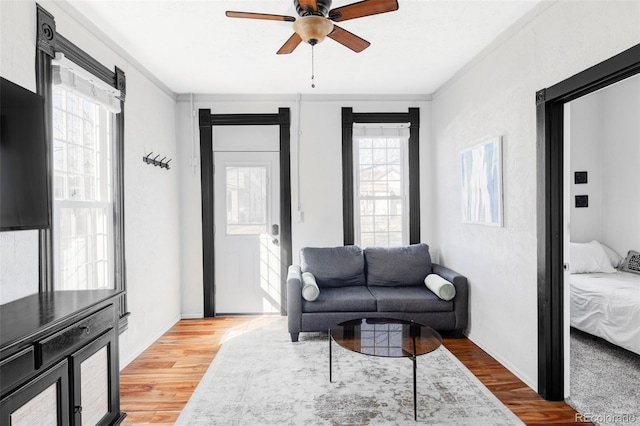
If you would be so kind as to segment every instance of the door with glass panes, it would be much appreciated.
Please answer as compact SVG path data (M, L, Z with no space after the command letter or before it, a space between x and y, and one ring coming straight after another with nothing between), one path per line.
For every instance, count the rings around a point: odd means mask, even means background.
M215 314L256 314L281 312L280 245L279 152L214 152L214 159L214 198L215 288Z

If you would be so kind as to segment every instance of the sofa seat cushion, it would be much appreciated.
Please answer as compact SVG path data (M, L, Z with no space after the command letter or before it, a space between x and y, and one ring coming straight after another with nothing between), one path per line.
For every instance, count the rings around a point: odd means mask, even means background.
M335 312L376 312L376 300L366 286L350 286L339 288L323 288L315 301L311 302L302 299L302 311L306 313Z
M395 247L369 247L365 249L365 253L367 277L367 285L372 286L399 286L424 285L424 280L426 276L432 272L432 264L428 244L415 244L415 245Z
M358 286L366 286L366 282L364 268L364 255L362 249L356 246L340 246L342 247L324 248L306 247L301 249L300 253L301 269L302 272L309 272L313 274L320 289L331 287Z
M453 301L446 301L439 298L432 292L423 285L418 286L396 287L388 287L374 286L368 287L375 298L378 312L446 312L454 310Z

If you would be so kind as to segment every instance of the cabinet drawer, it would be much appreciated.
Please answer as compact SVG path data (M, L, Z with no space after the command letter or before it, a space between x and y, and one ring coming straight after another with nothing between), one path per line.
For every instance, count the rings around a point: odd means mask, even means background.
M35 362L34 347L31 346L5 359L0 362L0 375L1 393L3 393L11 387L35 371Z
M97 337L104 331L113 326L114 322L114 307L111 305L89 316L37 343L39 357L37 366L45 365L58 359L66 353L69 353L70 349L79 345L87 343Z

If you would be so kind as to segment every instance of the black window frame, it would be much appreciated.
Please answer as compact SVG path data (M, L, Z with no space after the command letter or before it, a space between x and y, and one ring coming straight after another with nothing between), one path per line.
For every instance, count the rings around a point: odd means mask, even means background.
M408 108L408 112L378 113L354 113L352 107L342 107L342 162L343 184L343 239L344 245L354 245L355 241L354 216L354 166L353 143L353 128L355 123L367 124L378 123L409 123L410 134L408 143L409 205L409 244L416 244L420 242L420 171L419 148L420 108Z
M124 108L126 93L126 75L118 66L112 71L57 32L54 16L37 4L36 55L35 61L37 93L45 98L45 133L47 148L47 158L49 181L49 214L51 218L53 209L52 122L52 60L58 51L67 58L106 83L120 91L120 113L115 115L114 154L113 184L114 224L114 287L123 292L120 297L119 328L120 334L128 328L128 316L126 296L126 272L124 242ZM54 291L53 233L51 228L39 230L39 292L44 293Z

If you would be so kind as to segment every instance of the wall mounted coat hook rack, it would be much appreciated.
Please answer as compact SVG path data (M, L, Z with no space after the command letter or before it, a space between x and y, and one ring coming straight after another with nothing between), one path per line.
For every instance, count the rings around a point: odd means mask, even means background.
M150 165L158 166L162 168L169 169L169 163L172 159L166 161L164 160L168 157L164 157L160 160L158 160L159 154L152 158L149 157L154 153L150 152L147 156L143 156L143 162Z

